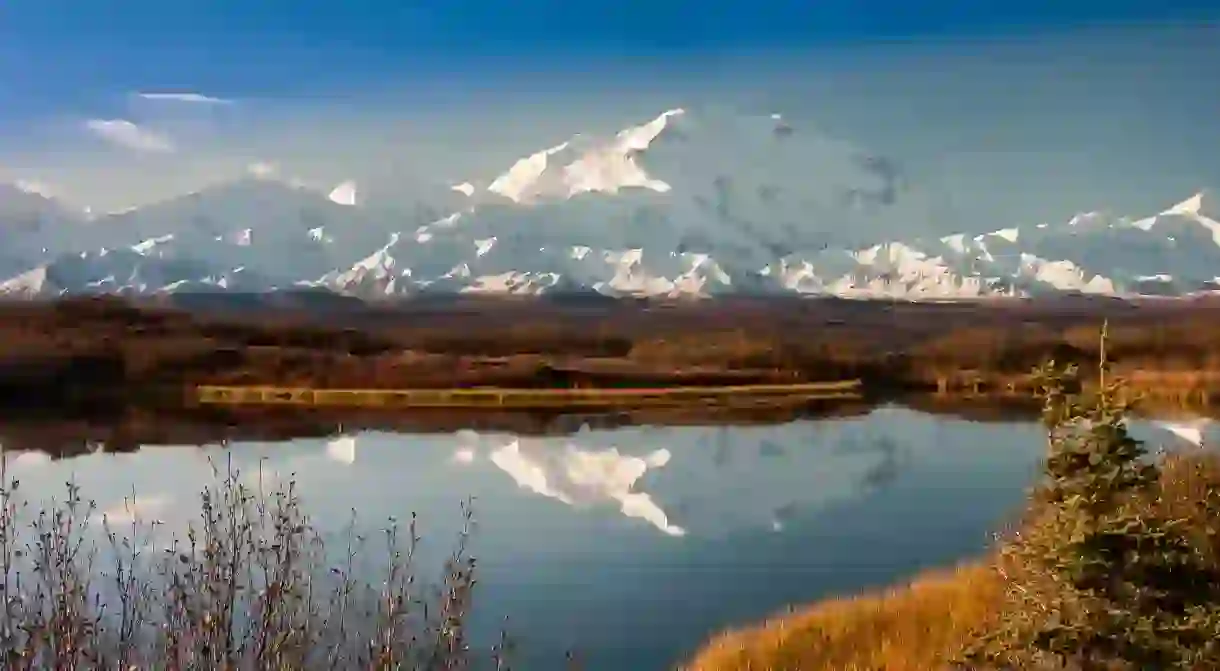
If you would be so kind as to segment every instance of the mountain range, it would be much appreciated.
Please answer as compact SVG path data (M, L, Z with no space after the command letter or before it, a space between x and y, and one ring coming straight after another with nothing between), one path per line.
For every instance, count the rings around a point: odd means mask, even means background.
M1180 296L1216 290L1220 265L1220 207L1203 191L1151 216L1124 216L1098 211L1081 213L1064 222L1023 225L1005 221L945 236L946 196L908 173L900 163L771 114L756 115L675 109L606 137L579 135L520 159L496 176L428 190L411 204L363 198L356 182L347 181L328 191L288 180L260 165L244 177L137 208L98 216L74 209L23 184L0 185L0 293L29 299L88 293L262 292L306 288L372 299L435 293L542 294L585 291L614 296L702 297L728 293L781 293L936 300L1072 293L1123 296Z

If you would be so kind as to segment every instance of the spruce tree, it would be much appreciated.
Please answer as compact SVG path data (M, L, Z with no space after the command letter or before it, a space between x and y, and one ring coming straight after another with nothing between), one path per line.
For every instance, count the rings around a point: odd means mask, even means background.
M1039 371L1048 443L1043 479L1033 494L1031 507L1019 530L1002 548L997 567L1007 583L1005 604L998 626L966 651L964 667L975 669L1071 669L1075 670L1220 669L1220 573L1189 540L1182 520L1168 518L1159 506L1160 470L1140 442L1129 435L1126 421L1131 409L1121 382L1111 376L1103 327L1097 387L1082 393L1077 367L1048 364Z

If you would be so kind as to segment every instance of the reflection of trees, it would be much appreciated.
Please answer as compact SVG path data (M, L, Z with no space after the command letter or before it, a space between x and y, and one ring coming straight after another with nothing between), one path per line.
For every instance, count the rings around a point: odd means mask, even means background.
M735 447L732 442L732 438L729 431L729 427L719 427L716 432L714 442L713 462L718 469L728 466L731 461L731 454ZM786 456L787 452L784 447L774 440L762 439L758 444L758 456L764 458L773 458ZM742 445L735 448L741 449Z
M91 453L84 443L102 443L106 452L126 452L159 445L209 444L224 441L286 441L298 438L320 438L339 434L340 430L449 434L462 429L512 433L524 436L549 436L574 435L584 428L603 430L640 425L717 427L714 458L720 467L729 464L733 447L728 429L733 427L782 424L802 419L864 415L870 409L863 402L819 408L663 408L598 414L514 411L422 410L391 412L362 409L347 410L270 408L241 408L154 412L135 408L112 408L107 414L86 419L61 414L49 417L0 412L0 440L8 450L41 451L60 459ZM778 456L773 445L759 448L765 456Z
M1007 398L996 399L925 395L901 398L901 405L917 412L980 423L1006 423L1037 420L1041 408L1037 399Z
M724 427L719 427L715 436L715 449L713 457L713 462L717 468L723 468L729 464L732 447L728 433Z
M138 451L142 446L141 442L121 433L109 434L105 432L87 431L67 433L58 433L54 431L25 430L11 431L0 430L0 444L6 452L39 452L47 454L54 459L67 459L101 452L108 453L129 453Z
M888 487L900 475L902 467L906 465L909 451L887 437L883 437L878 440L875 450L881 455L880 461L875 465L869 468L861 479L861 483L866 490L874 490Z
M763 439L759 445L759 456L767 458L781 457L786 455L785 449L780 445L774 441Z
M833 450L837 453L869 454L874 453L880 456L878 461L867 469L860 481L861 488L865 491L872 491L885 488L893 483L910 461L910 448L902 445L888 435L877 435L864 438L849 437Z
M86 455L93 451L92 444L84 439L61 439L57 440L25 435L2 435L0 439L0 444L5 452L40 452L45 453L56 459L60 459Z

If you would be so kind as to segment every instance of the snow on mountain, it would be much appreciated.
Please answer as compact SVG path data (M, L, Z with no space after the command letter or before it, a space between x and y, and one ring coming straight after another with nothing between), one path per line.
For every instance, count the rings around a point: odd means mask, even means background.
M49 280L49 266L39 266L0 283L0 294L13 297L26 298L35 298L40 296L55 295L63 291Z
M252 165L248 177L85 223L50 199L0 184L0 226L7 240L0 258L0 292L29 297L85 292L245 291L313 287L370 298L429 292L539 293L581 290L613 295L705 296L733 292L785 292L913 299L959 299L1061 292L1178 295L1217 288L1220 260L1220 213L1210 193L1202 192L1150 217L1134 219L1099 211L1081 213L1060 224L996 221L987 229L944 235L943 197L891 159L863 150L777 114L750 115L674 108L608 137L576 135L509 164L502 173L419 190L421 202L403 208L361 192L353 180L320 189L282 178L277 165Z

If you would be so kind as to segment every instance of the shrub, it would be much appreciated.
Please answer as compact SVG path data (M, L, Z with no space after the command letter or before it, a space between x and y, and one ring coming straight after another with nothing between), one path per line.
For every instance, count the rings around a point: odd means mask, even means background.
M476 660L464 631L475 583L475 560L465 552L472 516L466 505L466 523L437 590L417 582L413 566L419 541L414 515L403 529L393 520L383 532L384 558L372 569L360 562L368 541L349 526L338 562L326 554L322 534L311 525L292 482L267 493L247 484L232 467L201 493L199 516L185 534L157 547L148 529L137 520L125 532L103 516L101 528L107 541L90 543L94 506L81 498L78 488L69 482L65 499L42 511L18 501L20 482L4 474L0 489L0 651L6 669L355 669L408 669L430 671L470 668ZM506 668L504 639L484 659L499 669Z
M1127 432L1126 421L1130 409L1120 382L1110 377L1103 329L1098 384L1088 392L1072 391L1078 369L1051 364L1041 371L1048 444L1044 480L1035 491L1029 517L1002 551L997 565L1007 584L1004 603L997 625L966 652L967 668L1107 670L1180 669L1220 668L1220 570L1210 549L1191 536L1189 516L1160 501L1165 493L1160 468Z

